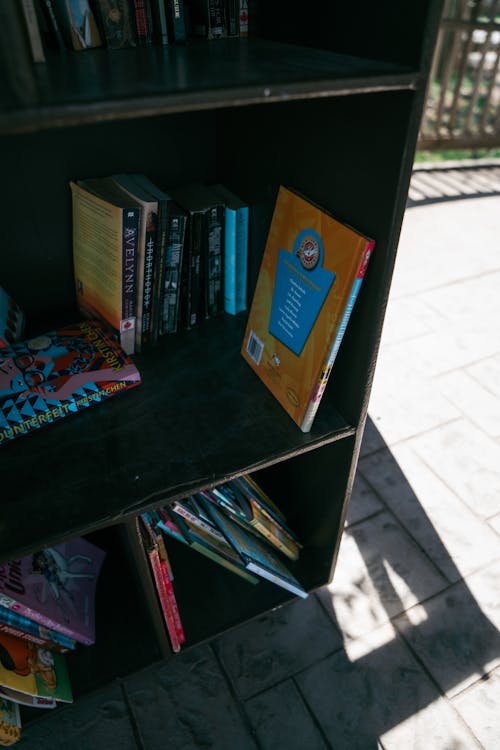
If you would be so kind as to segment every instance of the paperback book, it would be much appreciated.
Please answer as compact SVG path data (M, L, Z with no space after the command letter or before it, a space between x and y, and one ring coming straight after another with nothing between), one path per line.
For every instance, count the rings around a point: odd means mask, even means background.
M0 694L0 745L5 746L11 746L19 741L21 734L21 722L19 708L16 702L13 702L6 697Z
M95 642L95 597L98 578L105 556L105 552L83 538L75 538L54 546L46 548L17 560L8 561L0 566L0 606L16 611L47 628L56 630L83 644L89 645Z
M281 186L275 206L241 350L242 356L304 433L310 430L368 266L375 244L373 240L344 223L337 220L319 206L292 190Z
M72 702L73 698L66 663L64 656L36 646L6 634L0 632L0 684L6 688L23 694L65 702Z
M140 384L140 375L134 364L123 352L99 321L83 321L4 348L0 350L0 445L103 402Z
M26 319L23 311L13 298L0 286L0 349L10 345L21 339L24 332Z

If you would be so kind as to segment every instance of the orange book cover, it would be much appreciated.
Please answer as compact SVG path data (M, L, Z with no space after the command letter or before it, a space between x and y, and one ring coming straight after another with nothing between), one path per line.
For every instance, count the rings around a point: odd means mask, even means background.
M280 186L267 239L241 351L244 358L284 408L305 433L310 430L375 244L373 240L331 216L328 212L291 189Z

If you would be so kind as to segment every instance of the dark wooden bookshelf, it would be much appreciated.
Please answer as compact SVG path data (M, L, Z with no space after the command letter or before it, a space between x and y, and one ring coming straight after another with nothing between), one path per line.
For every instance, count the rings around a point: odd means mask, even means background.
M87 535L109 552L97 594L97 645L78 649L69 661L76 696L171 653L157 602L133 526L140 513L251 470L282 509L305 546L292 571L309 592L332 580L363 432L440 13L440 0L409 4L403 13L395 0L323 3L290 1L284 18L280 2L255 2L256 18L250 38L145 48L48 54L45 65L7 64L0 77L0 134L2 141L2 199L3 227L0 282L27 312L29 336L77 319L72 270L70 180L140 170L165 189L194 181L225 183L251 205L248 294L252 298L278 185L294 187L333 214L376 240L375 251L311 432L304 435L239 356L247 313L205 321L197 329L162 338L157 347L134 358L143 379L141 386L103 404L0 446L0 468L4 481L0 521L0 560L12 559L75 535ZM168 542L188 648L291 600L289 593L264 581L253 587L227 571L172 540Z

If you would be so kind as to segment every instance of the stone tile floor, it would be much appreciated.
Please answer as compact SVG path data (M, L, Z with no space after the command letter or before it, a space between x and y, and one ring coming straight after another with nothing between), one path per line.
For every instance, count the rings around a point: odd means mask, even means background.
M500 169L481 165L481 169L415 172L404 224L357 477L333 583L303 601L297 601L165 663L158 664L78 701L76 705L27 726L19 747L41 750L164 750L341 750L499 750L500 738Z

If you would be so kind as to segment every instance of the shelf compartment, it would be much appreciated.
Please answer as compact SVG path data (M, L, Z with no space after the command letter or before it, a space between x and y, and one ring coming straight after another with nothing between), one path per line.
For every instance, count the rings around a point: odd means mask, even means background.
M143 379L140 386L107 402L0 446L0 469L4 478L10 477L15 490L2 496L2 515L4 522L0 524L0 550L3 559L115 522L161 502L219 482L244 471L265 466L354 434L354 427L348 424L338 412L333 400L324 398L311 433L304 435L239 355L246 319L245 313L233 318L227 315L205 322L195 329L164 338L154 350L134 358Z
M44 64L36 66L25 87L11 93L0 116L0 132L18 132L160 114L306 98L414 88L418 85L419 75L410 69L391 63L348 56L328 51L257 39L230 39L159 47L112 50L98 49L67 55L62 66L56 52Z

